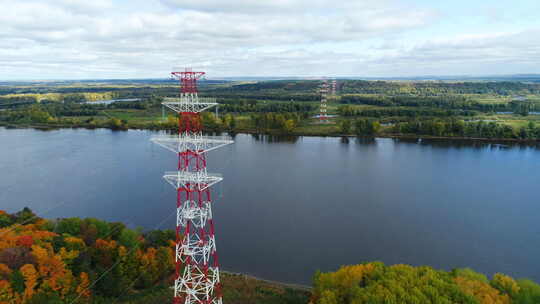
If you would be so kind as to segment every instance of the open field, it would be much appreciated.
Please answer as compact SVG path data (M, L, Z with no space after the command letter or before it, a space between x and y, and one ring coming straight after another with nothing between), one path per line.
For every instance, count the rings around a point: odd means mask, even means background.
M221 278L223 286L223 301L226 303L236 304L253 303L278 304L304 304L308 302L311 294L308 289L288 285L275 282L271 282L260 280L250 276L238 274L231 274L226 272L222 272ZM157 287L142 291L120 299L112 304L136 304L141 303L150 304L167 303L173 296L173 290L167 286L157 286Z

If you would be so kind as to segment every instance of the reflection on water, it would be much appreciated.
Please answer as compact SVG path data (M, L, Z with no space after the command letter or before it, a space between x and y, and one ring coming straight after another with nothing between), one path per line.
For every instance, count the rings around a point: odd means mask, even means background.
M296 143L300 137L299 136L285 135L269 135L255 134L251 134L251 137L256 141L268 143Z
M525 148L531 148L540 149L540 143L530 142L519 142L509 141L498 143L492 143L488 141L461 140L457 139L456 140L434 139L423 139L419 142L424 145L430 145L435 147L454 148L466 148L489 149L494 149Z
M349 144L350 140L349 141L349 137L343 136L345 137L341 137L340 142L343 144Z
M423 138L394 138L393 141L398 144L417 144L425 146L444 148L454 148L458 149L462 148L481 149L540 149L540 142L530 142L508 141L494 142L481 140L459 139L451 139Z
M371 137L358 137L355 139L358 144L369 145L373 145L377 144L377 140L375 138Z

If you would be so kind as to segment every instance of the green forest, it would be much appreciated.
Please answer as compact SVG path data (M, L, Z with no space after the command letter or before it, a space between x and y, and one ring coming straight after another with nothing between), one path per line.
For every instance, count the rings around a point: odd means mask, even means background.
M467 268L461 269L455 269L449 272L437 270L427 266L415 267L408 265L397 265L387 266L379 262L341 267L337 272L315 274L311 299L312 303L325 304L337 304L341 303L360 304L366 303L407 304L432 303L449 304L457 303L464 304L508 304L513 303L526 304L540 303L540 285L526 279L516 280L503 274L497 273L490 280L484 275Z
M171 286L174 272L174 232L170 230L151 230L131 229L118 222L107 222L92 218L43 219L37 216L27 207L13 215L0 210L0 304L123 303L160 303L169 302L172 296ZM407 265L386 266L378 261L356 265L344 266L334 272L314 273L312 290L264 281L238 274L222 273L223 297L225 303L238 304L347 304L376 303L387 304L460 303L481 304L529 304L540 303L540 285L526 279L516 280L503 274L495 274L490 280L484 275L467 268L448 271L436 270L428 266L415 267Z
M217 109L201 114L200 120L206 132L219 132L285 135L409 137L432 137L533 142L540 140L540 83L512 81L396 81L337 80L336 94L328 96L328 110L331 118L325 123L321 123L317 117L320 101L319 80L277 80L273 81L201 81L200 86L200 96L216 98L218 105ZM127 81L105 82L7 83L0 85L0 126L13 127L58 128L109 128L115 130L140 129L166 130L176 128L180 119L164 109L161 104L163 98L179 95L178 83L165 80ZM117 99L111 104L103 104L95 101Z

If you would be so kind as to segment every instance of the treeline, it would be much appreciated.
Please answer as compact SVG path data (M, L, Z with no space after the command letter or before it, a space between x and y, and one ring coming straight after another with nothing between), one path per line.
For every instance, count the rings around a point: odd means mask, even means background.
M66 110L63 105L46 105L36 104L19 110L3 111L0 112L0 122L12 124L44 124L52 126L63 126L93 128L109 128L115 130L127 130L130 126L127 121L112 117L100 119L94 117L84 118L76 118L56 116L54 115L78 116L95 115L98 113L95 106L73 105ZM167 127L158 124L150 127L156 129L162 129Z
M0 121L11 123L51 123L55 121L55 119L50 113L46 111L42 105L37 104L33 104L33 105L15 110L0 111Z
M494 94L504 96L540 94L540 84L536 83L511 82L507 81L477 82L430 82L426 81L410 82L350 80L337 80L337 89L340 94L369 94L393 96L411 96L432 97L451 96L467 94ZM317 80L285 80L283 81L258 81L253 83L229 84L223 81L199 81L202 91L210 96L222 98L245 98L262 100L307 101L315 101L319 99L318 88L321 82ZM88 93L103 93L110 92L116 94L120 98L137 98L148 97L152 95L161 96L172 96L178 94L177 81L163 81L157 82L149 80L131 83L127 82L104 82L101 86L93 85L82 85L61 83L54 85L14 87L4 86L0 88L0 95L13 94L31 94L54 93L65 94Z
M86 104L66 103L62 104L58 103L51 103L49 104L42 104L41 107L44 111L48 112L51 116L57 116L55 117L64 116L93 116L98 115L100 110L106 109L106 105L92 105Z
M267 113L254 113L250 115L248 119L243 119L240 121L233 115L228 113L217 118L213 113L207 112L202 112L198 118L186 118L191 120L190 125L201 125L203 130L209 132L229 132L233 133L240 132L254 132L262 134L266 133L287 134L291 134L294 130L301 122L309 117L309 113L305 112L299 113L292 112L282 113L273 112ZM176 116L169 115L166 124L167 128L173 130L177 129L179 125L183 126L185 122L181 120ZM180 119L185 119L181 117Z
M82 93L70 93L66 94L56 93L35 93L15 94L11 94L0 96L0 104L9 104L16 103L22 100L35 103L39 102L43 103L52 102L75 103L89 101L106 100L118 98L120 95L113 92L102 92L98 93L88 92L84 92Z
M372 94L395 95L406 95L408 94L420 96L432 96L462 94L495 94L504 96L534 94L540 94L540 84L536 83L511 82L507 81L479 82L430 82L426 81L412 82L378 81L348 80L343 82L340 90L346 94Z
M99 111L111 109L131 109L144 110L161 106L162 98L151 97L149 98L140 99L118 100L109 104L95 103L41 103L43 108L52 115L57 116L86 116L97 115ZM87 114L89 113L95 113L93 114Z
M360 136L371 136L387 134L394 135L411 135L426 136L449 137L483 138L490 139L509 139L532 140L540 140L540 127L531 122L526 127L522 127L516 130L510 126L493 122L486 122L482 121L472 122L468 122L454 118L438 119L414 119L407 121L394 123L392 127L382 130L382 126L379 120L368 118L359 118L354 120L344 119L339 122L339 129L341 133L345 135L354 134Z
M469 269L455 269L449 272L437 270L427 266L415 267L407 265L399 265L387 266L379 262L341 267L337 272L323 273L318 272L314 277L311 304L365 303L392 303L407 304L430 303L491 304L535 304L540 303L540 286L534 282L526 279L516 280L503 274L497 273L490 280L484 275Z
M118 80L113 79L109 80L105 80L65 81L59 81L39 83L33 82L0 82L0 95L13 94L31 94L56 93L68 94L69 93L80 93L89 92L93 93L106 92L115 92L120 93L132 91L146 92L144 91L162 92L167 91L169 95L174 92L178 93L178 81L169 79L152 79L130 80ZM205 89L210 86L223 85L230 81L218 80L198 80L198 87Z
M278 112L276 113L291 112L309 112L314 110L316 108L312 105L303 103L285 102L284 103L278 102L265 103L254 100L244 100L234 101L228 100L230 101L220 101L219 109L221 112L230 113L228 112L239 113L252 112L261 113Z
M220 88L220 90L241 91L264 91L262 90L271 91L312 91L317 90L320 84L320 81L314 80L274 80L272 81L259 81L252 83L240 84L229 86L231 87Z
M525 115L534 111L540 111L540 103L532 101L511 101L507 103L481 103L462 96L372 96L350 95L345 95L341 97L340 102L344 104L361 104L378 106L383 107L394 107L398 106L415 107L428 107L455 110L468 111L495 112L512 112Z
M412 96L372 96L350 95L345 95L341 97L340 102L344 104L361 104L385 107L405 106L410 107L431 107L447 109L474 110L486 112L495 111L503 111L508 110L507 104L485 104L469 100L462 96L438 96L434 97Z
M466 121L455 118L446 111L397 109L386 110L363 110L359 112L354 112L354 116L363 118L341 120L338 125L340 134L355 134L359 136L371 136L387 134L402 135L434 136L503 139L536 140L540 139L540 127L531 122L525 127L517 129L507 125L494 122L476 121ZM65 105L59 104L38 104L18 110L0 111L0 121L6 122L10 124L43 124L53 126L64 126L94 128L109 128L115 130L126 130L130 128L163 129L175 130L178 126L178 117L170 114L166 121L148 121L123 120L113 117L94 117L99 109L105 109L111 105L103 105L89 106L82 104ZM212 112L202 112L200 118L200 123L205 131L216 132L243 132L292 134L302 121L310 117L310 112L280 112L254 113L247 119L243 118L239 121L234 115L227 113L218 118ZM380 118L386 123L391 123L393 127L382 129ZM92 116L81 118L68 116ZM150 101L148 107L155 101ZM340 114L348 116L345 112Z
M359 136L374 136L378 134L381 129L381 124L378 120L370 119L357 119L353 121L346 119L339 121L339 127L341 134L348 135L353 133Z
M100 111L110 109L129 109L146 110L152 108L159 108L163 99L161 97L153 96L146 98L134 100L119 100L109 104L91 103L81 103L85 100L83 95L75 94L61 103L44 100L33 106L39 108L53 116L59 117L64 116L93 116L98 115ZM226 113L268 113L273 112L277 113L292 112L308 112L312 111L316 108L311 104L288 102L263 102L255 100L228 100L226 101L220 101L219 112ZM24 106L14 107L8 110L8 114L12 111L19 111L23 113L28 110L28 104L36 103L34 97L30 100L22 99L28 101Z
M23 96L19 96L15 97L0 97L0 109L14 108L19 107L25 105L36 103L37 101L35 97Z
M509 107L513 113L521 115L526 116L530 114L530 112L540 112L540 102L524 101L521 102L517 101L513 101L509 103Z
M278 101L295 101L299 102L306 101L320 101L320 94L317 92L321 81L304 81L282 80L276 81L260 81L252 83L234 84L229 86L209 87L204 93L209 96L215 97L221 100L242 100L242 99L263 101L267 100Z
M343 105L338 108L338 112L340 116L351 117L349 116L372 117L380 118L387 117L397 117L395 116L412 117L426 116L441 117L466 116L476 116L476 111L460 110L445 110L429 108L413 109L415 108L400 108L378 109L362 109L348 105Z
M415 120L407 122L401 122L397 123L393 126L392 131L397 134L408 134L436 136L465 137L496 139L521 139L525 140L540 139L540 126L536 127L534 123L530 122L527 127L522 127L516 130L510 126L491 122L477 121L479 122L464 122L463 120L449 119L434 119L432 120Z
M169 87L133 86L135 87L116 87L107 85L99 86L62 87L54 87L50 86L46 87L26 88L8 88L0 89L0 95L17 94L27 94L31 95L33 94L37 95L42 94L55 93L63 95L78 94L114 94L116 98L121 98L142 97L161 92L165 94L171 94L178 93L178 89L176 83L171 83Z
M149 99L157 97L174 96L178 94L178 89L164 87L166 88L123 88L112 91L108 91L104 89L99 89L86 88L86 90L81 89L80 92L74 92L67 93L63 92L57 93L30 93L18 94L0 95L0 105L8 105L23 101L29 103L44 103L51 102L74 103L79 103L104 100L119 99Z
M514 81L487 81L483 82L477 81L436 82L432 81L383 81L361 80L337 80L338 91L345 94L374 94L395 96L400 95L431 96L468 94L495 94L505 96L535 94L540 94L540 84L536 83L529 83ZM223 87L215 88L218 91L223 92L227 91L244 92L279 92L283 93L298 92L310 92L315 93L320 85L320 80L276 80L274 81L259 81L252 83L241 84Z
M427 107L425 106L434 107L442 107L456 109L471 109L477 106L478 103L473 102L462 96L388 96L384 95L374 96L350 95L343 95L340 101L344 104L362 104L387 107L394 106Z
M271 101L292 101L299 102L320 101L320 95L313 93L301 93L279 92L240 92L236 91L226 92L205 91L201 96L215 97L221 100L237 100L246 99L250 100Z
M27 106L0 112L0 120L11 122L47 122L42 119L36 119L35 113L39 113L41 117L47 116L60 118L66 116L97 116L101 111L111 109L136 109L143 110L160 106L161 99L145 99L147 100L133 101L119 101L109 104L62 103L50 102L44 102Z
M0 303L20 304L63 303L111 303L111 299L131 294L164 283L169 284L174 270L174 245L175 233L171 231L154 231L142 232L138 230L129 229L122 223L109 223L91 218L85 219L73 218L54 220L46 220L37 217L26 208L20 212L11 215L0 210L0 289Z
M250 119L253 126L258 133L278 132L279 133L288 134L292 133L302 119L309 117L308 113L298 114L300 113L266 113L264 114L255 114L251 115Z
M178 128L178 117L170 114L165 121L159 120L152 121L119 119L107 114L106 110L113 109L138 109L142 110L159 107L161 102L161 98L151 98L140 101L119 101L108 105L100 104L60 103L40 103L25 107L0 112L0 122L11 124L44 124L60 127L64 126L94 128L108 128L116 130L125 130L129 128L164 129L172 130ZM269 132L289 134L303 120L309 118L311 106L291 103L277 103L262 105L257 103L246 102L237 105L241 108L234 108L238 111L253 113L248 119L243 119L241 123L237 122L236 116L227 111L218 117L211 112L203 112L200 116L200 123L205 131L218 132L226 132L249 131L257 130L263 133Z
M258 133L262 134L266 133L287 134L291 134L294 130L301 122L309 117L309 113L305 112L293 112L279 113L275 112L263 113L254 113L250 115L248 119L239 120L233 115L229 113L216 117L213 113L207 112L202 112L198 119L191 118L190 125L201 125L203 130L207 132L232 132L230 133L243 132ZM166 122L162 125L167 129L174 130L185 123L176 116L169 115Z

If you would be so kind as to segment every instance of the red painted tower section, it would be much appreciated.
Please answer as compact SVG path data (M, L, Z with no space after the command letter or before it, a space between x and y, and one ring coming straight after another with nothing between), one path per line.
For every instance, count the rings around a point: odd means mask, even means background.
M162 105L178 113L178 135L161 135L152 137L151 141L175 153L178 157L177 170L172 172L166 172L163 178L176 189L176 207L177 211L176 232L176 274L174 286L174 304L222 304L220 277L216 246L210 187L223 180L220 174L207 173L207 152L234 143L228 138L203 135L201 119L199 113L217 105L214 98L198 98L197 82L205 73L187 69L182 72L173 72L172 76L180 80L180 96L175 98L165 98Z
M179 79L180 83L181 93L186 94L198 94L197 84L197 80L204 76L206 72L194 72L188 68L184 71L180 72L171 72L171 75L176 78Z
M213 279L209 277L209 267L218 268L217 252L214 250L209 253L209 258L196 259L193 255L187 254L176 260L176 281L187 280L184 284L187 288L197 289L197 284L209 285ZM208 247L208 243L214 241L214 223L212 217L208 217L204 223L193 224L191 220L186 221L185 226L177 225L176 232L177 247L197 246L202 250ZM206 204L211 204L210 186L206 185L188 183L177 189L177 209L181 210L186 208L203 210ZM206 159L204 151L185 150L178 152L178 171L195 173L200 172L206 172ZM199 112L178 112L178 135L190 136L202 133L202 126ZM181 88L181 95L198 95L197 82L205 73L201 72L194 72L187 69L182 72L172 72L171 74L180 80ZM214 290L204 299L195 299L184 293L175 295L173 303L180 304L196 302L207 304L221 302L221 286L219 282L213 285ZM184 271L194 271L188 275ZM194 240L198 241L194 244L189 243ZM183 206L190 203L192 206ZM194 280L189 283L189 279Z

